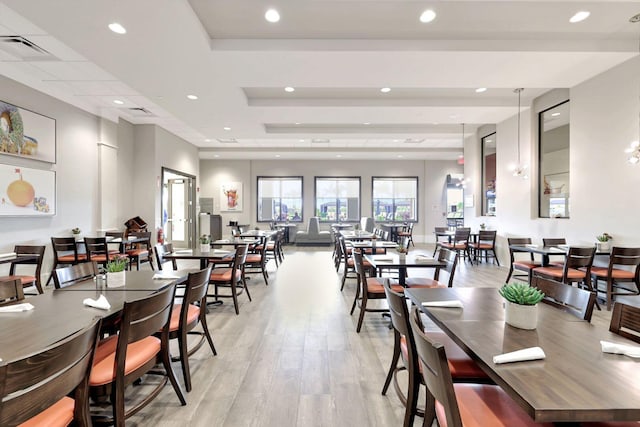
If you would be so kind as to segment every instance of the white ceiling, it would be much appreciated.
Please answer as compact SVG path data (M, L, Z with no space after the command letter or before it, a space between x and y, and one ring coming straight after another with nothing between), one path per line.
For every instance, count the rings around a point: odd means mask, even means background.
M5 0L0 3L0 35L21 35L49 52L53 58L21 58L0 48L0 73L91 112L114 120L121 117L134 123L156 123L201 148L201 158L357 158L456 159L462 152L462 122L468 135L483 124L500 122L517 113L516 87L523 87L523 112L534 98L552 88L569 88L637 55L640 24L630 24L627 19L640 11L640 1L450 1L430 2L416 1L276 0L270 3L254 0L93 0ZM438 13L436 20L428 24L419 23L418 16L428 6ZM264 21L266 8L277 7L282 18L276 25ZM587 9L592 15L585 21L572 25L567 21L577 11ZM106 27L116 20L128 30L126 35L116 35ZM285 93L284 86L296 87L295 93ZM188 93L198 95L198 101L187 100ZM475 93L477 87L489 88L485 93ZM391 87L390 93L380 93L381 87ZM123 100L125 105L114 105L113 99ZM129 108L144 108L149 114Z

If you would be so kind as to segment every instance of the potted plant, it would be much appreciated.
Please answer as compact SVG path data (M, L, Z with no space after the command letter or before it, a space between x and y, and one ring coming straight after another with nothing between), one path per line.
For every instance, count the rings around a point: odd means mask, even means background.
M76 240L80 237L81 231L81 229L77 227L76 227L71 230L73 236Z
M107 287L119 287L125 285L125 271L127 267L128 262L128 258L124 255L115 255L105 266L105 270L107 274Z
M612 236L609 234L605 232L600 235L596 236L597 241L596 243L597 251L601 251L604 252L609 251L610 247L610 245L609 241L612 240Z
M199 239L200 245L200 252L209 252L210 250L210 236L208 235L203 234Z
M481 223L479 226L480 230L484 230L486 229L486 225L485 223Z
M505 284L498 292L506 300L505 309L505 322L514 327L522 329L535 329L537 324L537 304L546 296L541 291L526 284L517 283Z

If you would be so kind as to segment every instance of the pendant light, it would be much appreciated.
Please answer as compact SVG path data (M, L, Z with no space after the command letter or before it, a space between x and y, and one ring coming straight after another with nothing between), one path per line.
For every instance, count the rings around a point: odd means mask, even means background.
M632 141L629 147L624 151L630 155L627 160L630 164L635 165L640 162L640 112L639 110L638 123L639 126L638 131L638 140ZM629 19L629 22L634 23L640 22L640 14L637 14ZM640 37L639 39L638 47L640 52ZM640 88L639 90L639 105L640 103Z
M523 179L528 179L527 169L527 165L524 165L521 161L521 157L520 153L521 149L520 145L521 145L520 137L521 129L521 92L525 89L521 88L518 88L513 91L518 94L518 103L517 126L517 165L512 168L513 176L522 178Z

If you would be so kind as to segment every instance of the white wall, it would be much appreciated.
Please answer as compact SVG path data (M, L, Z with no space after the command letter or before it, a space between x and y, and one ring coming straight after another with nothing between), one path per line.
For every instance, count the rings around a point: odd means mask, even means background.
M386 161L340 160L332 161L240 160L234 161L202 160L200 165L201 177L201 189L198 197L214 197L214 213L220 213L220 185L227 181L238 181L243 183L243 212L222 213L224 225L230 220L237 220L241 223L260 226L264 228L267 224L257 224L257 194L256 185L258 176L302 176L304 201L303 210L303 222L299 227L306 227L308 219L314 215L314 176L352 176L361 177L361 216L371 216L371 188L373 176L417 176L419 184L419 220L414 229L414 240L423 242L425 238L433 240L432 231L434 226L446 224L446 220L441 213L447 209L442 198L446 175L450 173L461 173L463 168L454 162L420 161L406 161L390 160Z

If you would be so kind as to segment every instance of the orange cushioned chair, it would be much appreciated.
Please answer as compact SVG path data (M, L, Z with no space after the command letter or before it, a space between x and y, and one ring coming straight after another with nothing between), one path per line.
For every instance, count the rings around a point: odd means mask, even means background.
M14 252L18 255L35 255L36 259L12 262L8 276L1 276L0 281L7 281L19 279L24 287L34 286L37 290L38 294L44 293L41 283L41 268L44 257L46 246L15 245ZM35 265L35 271L31 274L18 274L17 267L22 265Z
M439 245L443 248L446 248L456 252L459 256L461 255L466 258L473 264L473 261L470 254L469 242L470 234L470 228L459 228L455 230L455 234L451 243L442 243Z
M261 273L266 285L268 286L268 274L266 268L266 262L267 260L266 253L268 246L268 239L261 236L259 244L255 246L253 253L248 253L245 262L245 273Z
M607 309L610 310L615 295L638 295L640 291L640 248L633 248L613 247L609 259L609 265L606 267L591 267L591 274L593 282L593 287L596 292L604 292L606 295ZM598 281L606 281L606 289L603 291L598 290ZM626 288L619 285L623 283L631 284L633 288Z
M127 236L142 239L147 239L143 242L134 243L125 250L126 255L130 258L131 262L135 262L138 271L141 263L148 262L152 270L155 270L153 263L152 250L150 241L151 237L151 232L130 232Z
M507 238L510 256L510 267L505 283L508 283L512 277L517 278L526 277L527 283L531 283L532 272L534 268L540 267L541 263L535 261L533 252L526 252L511 248L511 245L515 245L524 246L532 244L531 238ZM517 259L515 254L521 254L528 253L528 259ZM524 272L527 274L513 274L515 269Z
M438 256L438 260L446 264L444 268L437 267L435 270L433 279L421 277L406 278L405 283L408 288L417 288L452 287L454 279L458 258L456 253L446 248L441 248ZM443 268L448 274L448 279L447 283L439 281L439 274Z
M0 306L9 305L17 303L25 299L22 283L19 279L14 279L12 280L4 281L0 281Z
M74 423L80 426L92 426L89 414L89 399L87 382L101 322L97 318L83 329L35 354L17 360L3 361L0 367L0 425L5 426L38 427L61 427Z
M60 265L72 265L86 261L86 254L79 254L77 248L77 243L74 237L51 237L52 246L54 255L54 260L51 273L46 283L47 286L52 279L55 270Z
M211 273L209 283L214 286L214 293L212 296L217 300L220 298L232 298L236 314L239 314L238 296L246 291L249 301L251 301L251 297L247 286L244 274L244 267L247 255L248 245L239 245L236 249L236 251L231 268L214 268ZM231 293L222 295L218 292L220 287L230 287Z

